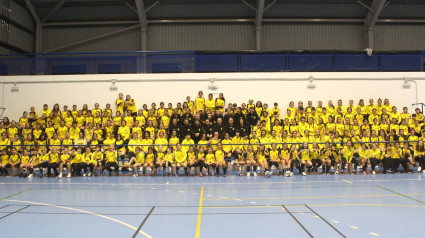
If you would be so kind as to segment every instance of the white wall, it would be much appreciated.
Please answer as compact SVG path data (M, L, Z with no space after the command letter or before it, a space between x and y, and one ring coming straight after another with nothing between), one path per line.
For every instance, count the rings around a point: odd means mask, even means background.
M222 73L214 74L208 73L166 74L88 75L42 76L13 76L3 77L1 82L3 90L1 105L6 108L4 115L17 121L24 111L34 105L39 113L44 103L48 104L51 109L54 103L59 103L61 107L67 105L77 104L79 110L85 102L92 108L97 101L103 108L107 102L113 104L119 92L131 95L136 101L139 109L145 103L149 105L155 101L159 107L159 102L171 103L184 102L188 94L194 100L198 91L203 90L205 95L210 92L207 88L210 78L215 78L218 89L216 93L223 92L227 102L234 102L239 105L252 97L255 101L259 100L272 106L274 102L278 102L280 109L284 113L289 102L302 100L306 103L312 99L315 105L318 100L323 100L325 105L329 99L335 102L340 98L346 106L349 99L354 99L356 104L362 97L367 105L368 98L389 98L391 103L399 107L406 106L412 111L411 103L415 103L415 87L413 83L410 89L402 89L403 77L407 77L416 81L418 86L418 102L425 102L425 96L421 93L425 88L425 73L420 72L392 73L344 73L320 73L311 72L307 73ZM117 79L118 91L109 91L110 82L102 82L110 79ZM307 79L311 74L315 79L316 89L307 89ZM11 92L12 82L18 82L19 92ZM124 80L132 82L123 82L119 80ZM89 80L93 82L85 82Z

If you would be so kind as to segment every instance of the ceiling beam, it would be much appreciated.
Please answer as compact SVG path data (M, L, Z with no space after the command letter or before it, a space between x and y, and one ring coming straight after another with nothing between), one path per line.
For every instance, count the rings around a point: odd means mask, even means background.
M261 36L262 24L264 9L265 0L257 0L257 8L255 21L256 33L255 39L256 37L256 50L261 50Z
M137 12L139 19L140 24L142 28L142 30L147 28L147 19L146 17L144 4L144 0L135 0Z
M67 0L60 0L52 9L42 20L41 18L41 23L43 23L49 19L59 8L61 8L66 1Z
M366 17L364 22L365 34L365 42L366 48L371 49L375 48L374 47L374 28L379 17L379 16L386 5L386 0L373 0L373 1L370 7L371 9L368 13Z
M91 37L81 40L71 43L67 44L51 49L45 51L42 53L47 53L54 52L60 50L78 45L92 41L104 38L110 36L114 35L131 30L140 27L140 25L138 24L136 25L135 25L120 29L110 32L106 33L96 36Z
M40 19L32 4L30 0L25 0L25 3L32 16L36 23L40 23Z
M25 3L33 18L36 24L35 44L35 53L40 53L42 50L42 33L43 35L42 28L42 24L39 17L32 4L30 0L25 0Z
M318 23L316 24L325 23L347 23L364 24L364 19L356 18L345 19L323 18L309 19L311 18L302 18L298 19L290 18L263 18L262 22L265 23ZM180 24L195 23L193 24L202 23L255 23L255 19L251 18L242 18L240 19L164 19L148 20L148 24ZM104 21L88 21L66 22L48 22L43 24L43 27L70 26L98 25L128 25L139 24L138 18L133 20L126 20ZM390 24L394 23L407 24L425 24L425 19L378 19L376 23L384 24L386 23Z

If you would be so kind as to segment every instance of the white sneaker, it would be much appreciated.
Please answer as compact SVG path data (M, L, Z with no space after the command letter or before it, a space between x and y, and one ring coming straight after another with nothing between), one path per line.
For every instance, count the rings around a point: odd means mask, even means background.
M377 173L374 171L372 171L372 174L375 175Z
M270 171L266 171L265 173L265 177L269 178L272 174Z
M251 176L251 172L247 172L247 177Z
M335 175L338 175L340 173L337 171L335 171Z
M286 171L285 174L286 177L289 177L290 175L290 171Z
M91 176L91 172L89 172L87 176L91 177L89 176Z
M425 173L425 170L421 171L424 173Z
M418 166L417 171L420 172L421 170L421 166Z
M27 178L33 178L33 174L29 174Z
M257 176L257 173L255 172L252 173L254 174L252 175Z
M375 170L379 170L379 166L375 166Z
M295 174L293 172L290 172L289 176L291 177Z
M132 168L128 168L128 171L131 172L132 172Z
M71 173L68 173L67 176L67 178L71 178Z
M306 173L304 172L301 173L303 174L301 175L306 176Z
M85 177L86 177L86 174L84 172L82 176Z
M60 173L58 177L60 180L62 177L62 173Z
M134 174L131 176L136 177L137 177L137 174Z

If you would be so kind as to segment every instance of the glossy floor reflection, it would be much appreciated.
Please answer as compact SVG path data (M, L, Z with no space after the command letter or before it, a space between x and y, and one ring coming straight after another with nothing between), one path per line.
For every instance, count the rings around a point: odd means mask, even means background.
M82 177L70 179L34 178L30 180L16 177L0 177L0 230L3 237L202 237L251 237L256 236L295 237L405 237L418 234L425 207L425 181L423 174L395 174L327 176L320 175L285 177L218 177L136 177Z

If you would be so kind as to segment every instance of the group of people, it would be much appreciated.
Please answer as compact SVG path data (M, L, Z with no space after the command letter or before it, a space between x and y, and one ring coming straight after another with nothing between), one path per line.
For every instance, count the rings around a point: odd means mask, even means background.
M227 103L221 92L216 98L210 93L206 99L201 90L194 101L188 96L184 103L170 104L160 103L158 108L154 102L149 109L145 103L140 110L132 96L120 93L115 102L115 114L109 104L102 110L97 102L91 110L85 103L80 110L75 104L70 108L56 104L50 109L47 103L39 114L33 106L17 121L10 121L6 116L0 124L0 147L1 155L0 174L11 175L14 169L19 176L32 177L38 169L41 175L61 177L65 168L68 176L97 176L108 170L109 175L119 172L119 168L128 168L136 177L140 173L155 176L160 171L165 175L176 175L182 170L185 175L208 175L225 176L232 166L236 166L239 174L256 175L260 167L266 176L271 176L274 167L279 175L292 176L295 168L303 175L314 172L343 174L345 170L351 174L375 172L382 165L384 173L397 173L401 164L404 171L411 173L414 166L421 172L425 166L425 150L423 142L425 135L423 113L418 109L411 115L405 106L401 112L386 99L370 100L367 106L361 98L356 106L351 99L344 107L341 99L335 105L329 100L326 107L321 100L314 107L312 101L308 101L306 106L301 100L295 108L294 102L290 102L285 115L281 113L277 102L269 109L268 104L251 100L240 105Z

